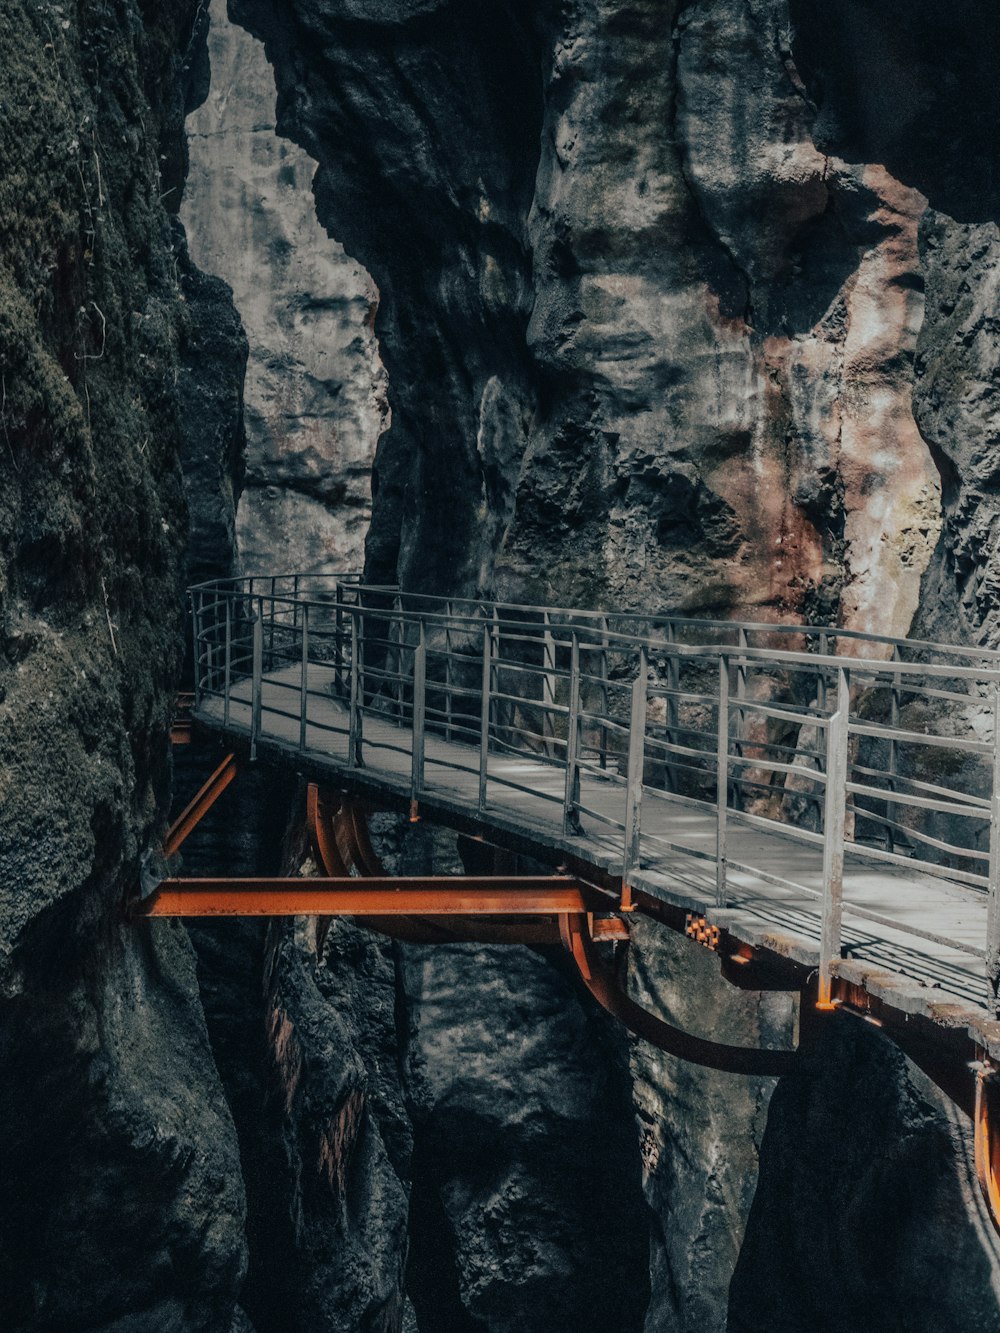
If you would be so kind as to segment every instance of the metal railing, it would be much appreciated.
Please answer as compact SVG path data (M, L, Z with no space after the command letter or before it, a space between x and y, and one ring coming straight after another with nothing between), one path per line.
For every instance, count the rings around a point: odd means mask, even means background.
M192 589L197 708L214 699L221 724L249 731L251 751L265 731L300 750L334 751L348 768L372 765L380 751L406 757L412 801L434 788L433 769L466 774L472 803L485 814L498 787L524 791L550 803L553 820L567 837L588 824L620 839L623 883L632 883L647 847L678 848L673 840L643 825L643 802L653 793L715 811L715 903L726 906L729 875L742 871L819 899L821 1000L840 950L845 848L893 866L910 866L990 897L984 947L918 930L914 932L984 959L992 997L1000 974L1000 653L868 634L833 627L695 620L679 616L578 610L415 595L345 577L294 575L218 581ZM729 858L733 821L744 827L779 830L788 839L822 848L821 892ZM524 785L513 766L490 765L490 756L523 756L561 772L562 782ZM915 931L892 917L848 904L846 910L876 922ZM428 751L430 738L454 743Z

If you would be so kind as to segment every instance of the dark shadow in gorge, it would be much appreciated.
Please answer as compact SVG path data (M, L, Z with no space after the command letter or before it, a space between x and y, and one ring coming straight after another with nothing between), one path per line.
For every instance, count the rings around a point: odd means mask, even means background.
M991 0L953 0L945 6L934 0L834 0L822 5L809 0L789 0L795 32L794 59L819 112L815 127L817 147L850 161L881 163L897 178L927 195L931 206L961 222L982 222L1000 217L1000 151L996 134L1000 120L1000 83L995 75L1000 61L1000 12Z
M801 1075L781 1080L772 1097L761 1148L759 1180L730 1291L728 1322L729 1333L799 1333L806 1328L828 1333L848 1328L860 1333L936 1333L955 1326L955 1311L963 1310L962 1328L987 1333L1000 1329L1000 1315L991 1286L991 1263L973 1220L978 1205L968 1123L906 1059L890 1039L858 1019L842 1014L831 1021L810 1052ZM941 1237L949 1237L945 1257Z

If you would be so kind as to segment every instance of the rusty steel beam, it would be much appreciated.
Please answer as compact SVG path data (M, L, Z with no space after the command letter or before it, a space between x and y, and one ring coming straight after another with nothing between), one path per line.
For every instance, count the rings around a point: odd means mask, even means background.
M387 877L362 880L353 877L164 879L152 895L136 906L137 914L153 916L278 916L301 915L338 916L529 916L587 912L591 905L588 895L566 875L510 878L445 876L404 879Z
M168 830L162 849L166 858L173 856L207 812L235 778L238 771L238 762L233 754L229 754L207 780L192 800Z

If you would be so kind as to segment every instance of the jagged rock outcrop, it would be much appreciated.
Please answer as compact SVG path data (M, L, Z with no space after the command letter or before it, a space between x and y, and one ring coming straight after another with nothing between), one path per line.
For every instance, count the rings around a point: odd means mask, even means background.
M879 168L850 166L815 147L814 111L790 54L793 34L784 0L627 5L493 6L488 17L445 5L373 6L305 0L291 6L240 0L234 12L265 39L279 83L279 129L307 145L320 162L316 191L321 217L373 273L384 294L376 324L389 374L393 423L379 450L369 571L418 586L469 591L484 583L541 599L646 603L652 587L659 603L703 612L814 615L905 631L939 527L939 477L910 410L913 356L921 312L917 227L923 199Z
M251 344L244 394L247 448L245 488L239 508L238 537L242 567L249 572L264 568L329 573L360 569L371 510L371 467L377 440L386 423L385 380L372 327L380 296L368 275L327 235L316 216L310 187L315 164L300 148L274 134L273 76L260 43L227 18L224 0L210 5L204 101L186 120L190 159L181 212L196 265L228 282Z
M160 834L170 777L167 728L182 655L181 621L187 523L180 465L183 362L197 336L179 284L166 208L183 172L183 68L197 6L184 0L144 7L93 0L76 5L13 1L0 14L0 611L0 1194L0 1325L9 1330L140 1328L223 1331L229 1327L245 1264L243 1189L233 1129L209 1049L189 944L175 927L126 925L122 904L138 884L142 854Z

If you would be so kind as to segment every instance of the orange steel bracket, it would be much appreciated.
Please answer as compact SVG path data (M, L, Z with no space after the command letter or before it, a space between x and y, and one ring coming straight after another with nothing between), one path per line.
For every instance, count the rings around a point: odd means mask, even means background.
M193 830L237 775L239 766L234 754L229 754L212 774L169 829L163 844L163 855L168 858L174 855Z
M980 1187L994 1228L1000 1233L1000 1140L1000 1075L989 1066L977 1070L974 1122L975 1164Z
M599 959L593 948L586 914L566 914L560 920L563 941L576 963L585 984L598 1003L633 1032L659 1048L692 1063L722 1071L761 1076L778 1076L788 1074L797 1068L797 1051L737 1047L692 1036L658 1018L636 1002L622 989L613 973Z

